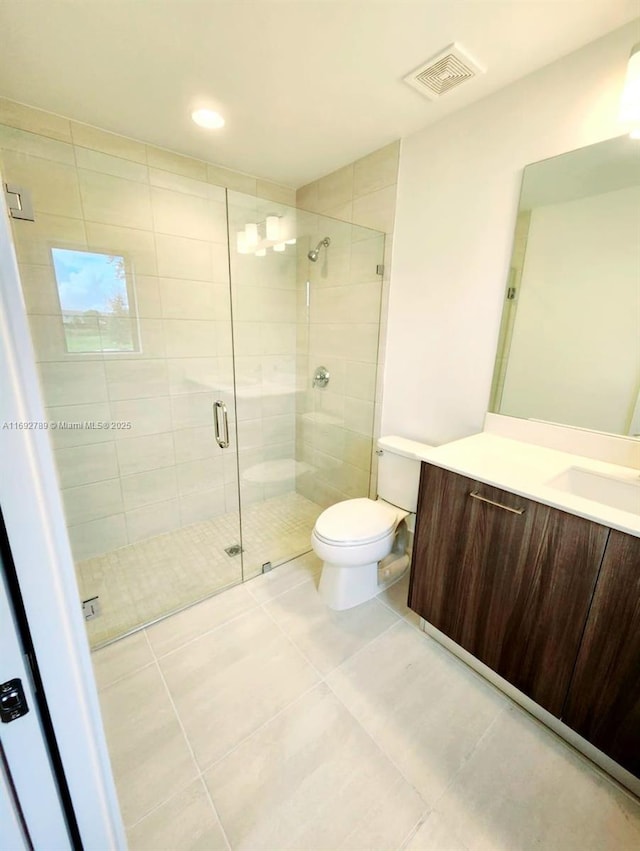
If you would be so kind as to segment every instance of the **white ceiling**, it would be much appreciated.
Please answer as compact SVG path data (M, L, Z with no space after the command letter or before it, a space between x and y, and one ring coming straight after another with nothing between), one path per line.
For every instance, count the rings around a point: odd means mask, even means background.
M296 187L437 120L626 23L639 14L639 0L321 0L0 0L0 95L167 148ZM402 77L454 41L459 43L488 71L434 104L402 82ZM223 131L204 131L191 123L190 110L203 104L218 109L228 121Z

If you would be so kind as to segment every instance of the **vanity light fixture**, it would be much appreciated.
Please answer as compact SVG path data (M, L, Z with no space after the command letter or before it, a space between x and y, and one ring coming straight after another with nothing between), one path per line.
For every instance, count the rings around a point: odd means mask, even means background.
M225 120L219 113L213 110L205 108L201 108L192 112L191 116L193 121L199 126L206 129L221 129L225 124Z
M640 139L640 42L633 46L629 57L625 82L622 94L619 115L620 121L630 126L630 137L636 139Z
M295 238L286 239L287 234L286 221L278 214L273 213L265 216L264 221L246 223L243 229L236 233L236 248L238 254L254 254L261 257L266 256L267 248L272 248L276 252L284 252L287 246L297 243Z

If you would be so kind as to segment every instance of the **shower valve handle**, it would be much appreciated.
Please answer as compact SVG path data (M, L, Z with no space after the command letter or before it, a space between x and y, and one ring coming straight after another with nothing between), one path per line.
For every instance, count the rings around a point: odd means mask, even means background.
M325 388L329 382L330 378L330 373L327 368L323 366L319 366L316 370L313 379L313 387L318 387Z

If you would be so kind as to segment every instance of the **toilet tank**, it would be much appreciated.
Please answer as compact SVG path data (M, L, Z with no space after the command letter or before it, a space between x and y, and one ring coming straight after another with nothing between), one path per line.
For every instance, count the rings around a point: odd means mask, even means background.
M393 436L378 438L378 497L396 506L412 513L416 512L421 461L416 456L416 451L427 446L404 438Z

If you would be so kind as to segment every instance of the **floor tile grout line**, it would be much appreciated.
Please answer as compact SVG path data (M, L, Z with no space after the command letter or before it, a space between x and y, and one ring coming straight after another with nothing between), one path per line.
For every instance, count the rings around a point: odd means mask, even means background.
M334 690L329 682L326 682L327 687L345 710L367 737L383 755L395 769L403 780L408 784L425 806L425 811L430 811L434 807L427 801L426 801L413 782L407 777L387 751L374 737L357 717L350 708L340 697Z
M142 823L143 821L156 812L168 803L175 797L183 793L191 785L198 780L198 777L191 778L182 785L178 786L176 790L172 790L171 794L156 804L133 823L129 824L125 824L125 830L128 831L133 829Z
M229 850L231 851L231 846L225 829L221 819L212 799L203 777L203 773L201 770L185 728L165 678L158 661L156 659L156 666L167 695L186 744L194 764L198 778L204 786L213 812L217 820L224 838Z
M264 613L276 627L279 631L293 648L314 671L317 674L321 681L325 680L326 675L322 673L312 661L285 630L282 625L278 622L268 610L267 605L273 601L269 601L261 606Z
M318 681L307 688L266 720L260 724L223 754L202 768L200 772L202 776L227 758L250 739L266 727L273 721L315 689L322 685L322 681Z
M433 804L433 811L437 811L438 805L444 796L454 784L462 772L476 754L479 748L502 716L511 710L511 705L507 702L500 709L476 741L473 747L466 756L451 777L449 781L434 801Z
M128 677L134 674L137 674L150 667L156 663L156 659L152 658L151 660L120 675L115 679L105 684L99 684L95 672L95 667L94 670L94 679L95 679L98 692L103 692L115 685L120 683Z
M184 649L195 642L227 626L243 617L248 615L256 609L260 608L260 604L257 603L244 611L238 613L213 627L202 632L176 647L173 648L165 653L158 655L151 644L150 639L148 639L154 654L154 659L159 662ZM239 585L227 590L232 590L243 586ZM250 602L254 602L252 598Z

